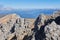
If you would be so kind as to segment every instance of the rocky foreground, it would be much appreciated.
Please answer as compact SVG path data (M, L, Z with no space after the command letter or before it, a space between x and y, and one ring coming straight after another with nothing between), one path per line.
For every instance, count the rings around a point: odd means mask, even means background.
M57 12L51 15L46 15L42 14L37 17L37 19L34 19L22 18L18 15L14 14L10 14L5 16L1 18L0 19L0 40L60 40L60 12Z

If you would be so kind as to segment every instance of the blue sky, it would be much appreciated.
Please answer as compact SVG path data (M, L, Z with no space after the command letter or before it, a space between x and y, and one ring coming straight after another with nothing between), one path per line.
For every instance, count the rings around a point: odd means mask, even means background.
M7 7L16 8L20 9L18 8L23 9L40 9L49 8L53 8L51 9L56 8L60 9L60 0L0 0L0 7Z

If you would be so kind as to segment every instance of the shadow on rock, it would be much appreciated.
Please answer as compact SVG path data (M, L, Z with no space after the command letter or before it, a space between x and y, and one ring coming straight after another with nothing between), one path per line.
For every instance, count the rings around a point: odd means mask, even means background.
M40 30L38 30L35 34L35 40L44 40L46 36L45 35L44 30L45 26L41 26Z
M60 25L60 16L59 16L55 18L55 20L56 24Z

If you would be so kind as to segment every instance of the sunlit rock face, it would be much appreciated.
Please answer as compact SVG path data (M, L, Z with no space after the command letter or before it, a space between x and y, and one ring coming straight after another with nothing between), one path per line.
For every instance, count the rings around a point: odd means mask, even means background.
M46 40L60 40L60 25L58 25L53 21L52 23L46 26L45 25L45 30Z
M5 16L1 18L0 18L0 38L1 40L26 40L27 39L27 40L30 40L30 38L28 38L30 36L33 34L33 31L31 31L33 27L32 26L33 25L33 21L30 21L31 19L26 19L26 20L24 18L21 18L19 15L16 14L10 14ZM29 22L28 24L29 24L29 25L27 25L27 22ZM32 24L30 22L32 22ZM25 37L26 35L27 37ZM30 24L31 24L31 27ZM26 21L28 21L26 22ZM25 38L27 38L25 39ZM32 20L33 20L33 19ZM25 21L24 21L25 20Z
M5 16L5 17L0 18L0 30L1 30L1 36L0 37L3 35L3 36L1 40L4 40L7 39L10 40L10 38L12 38L16 34L14 33L15 32L15 29L14 28L16 27L14 25L16 22L17 19L21 18L17 15L16 14L10 14ZM12 35L12 36L11 35ZM11 36L11 37L10 36ZM9 38L10 37L10 38Z

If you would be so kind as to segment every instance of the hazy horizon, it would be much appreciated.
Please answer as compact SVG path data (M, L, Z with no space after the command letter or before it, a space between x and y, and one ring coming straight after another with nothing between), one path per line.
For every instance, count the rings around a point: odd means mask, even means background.
M60 5L58 4L60 4L60 0L0 0L0 8L8 8L21 9L60 9Z
M18 14L23 17L34 18L35 18L42 13L47 14L52 14L54 11L59 10L60 10L60 6L59 3L60 5L60 0L0 0L0 14L4 14L7 13L5 14L10 13L14 13ZM40 9L41 9L41 10L40 11Z

